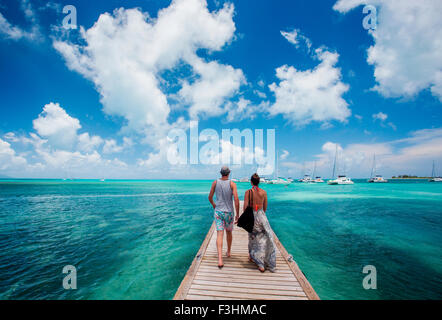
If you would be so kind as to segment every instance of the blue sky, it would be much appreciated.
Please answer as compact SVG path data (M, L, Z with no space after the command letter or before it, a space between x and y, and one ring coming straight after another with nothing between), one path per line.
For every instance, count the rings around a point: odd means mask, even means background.
M364 1L253 1L216 1L188 0L166 1L52 1L13 0L0 2L0 99L0 175L16 177L85 178L212 178L220 165L170 165L166 159L170 143L166 137L172 128L188 128L188 120L199 120L199 129L211 128L220 133L222 129L275 129L280 175L298 177L316 163L318 176L329 177L337 143L340 171L356 178L370 175L372 158L376 154L378 171L386 176L401 174L430 175L433 159L442 170L442 72L440 2L431 0L394 2L374 0L369 3L377 8L377 30L366 30L362 26ZM68 4L76 6L78 29L63 29L63 7ZM257 166L236 166L232 168L235 177L251 174Z

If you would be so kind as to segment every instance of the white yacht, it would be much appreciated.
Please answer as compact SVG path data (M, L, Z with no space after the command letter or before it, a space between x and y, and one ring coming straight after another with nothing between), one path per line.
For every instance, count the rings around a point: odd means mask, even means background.
M369 179L368 182L371 183L387 183L388 181L389 180L385 179L380 175L376 175L375 177Z
M242 178L238 181L241 182L249 182L250 181L249 178Z
M355 183L351 180L351 179L344 175L339 175L337 179L332 180L328 180L327 183L329 185L351 185Z
M370 183L387 183L388 181L388 180L383 178L382 175L380 175L376 174L376 160L375 155L374 153L373 160L373 164L371 173L370 178L368 181Z
M301 179L297 181L305 183L309 183L313 182L313 180L310 176L310 175L307 174Z
M354 183L352 180L345 175L339 175L337 179L332 179L327 181L327 184L330 185L353 185ZM332 177L335 177L336 166L337 160L337 144L336 146L335 157L334 161L333 172Z
M315 160L313 174L312 176L316 178L312 178L311 181L311 182L316 183L324 183L324 180L320 179L322 178L318 176L315 177L316 171L316 162Z
M291 183L289 180L284 178L278 177L277 179L273 179L268 182L270 184L280 184L287 185Z
M291 184L291 182L290 180L285 178L279 177L279 154L277 151L276 166L276 178L271 180L267 181L268 184L280 184L287 185Z
M435 163L433 160L432 174L430 180L429 178L429 182L442 182L442 177L436 177L435 174Z

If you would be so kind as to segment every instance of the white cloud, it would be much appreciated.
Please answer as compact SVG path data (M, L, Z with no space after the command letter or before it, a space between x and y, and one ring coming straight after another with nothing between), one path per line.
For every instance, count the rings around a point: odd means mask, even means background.
M129 168L126 163L118 158L106 159L101 156L98 149L104 143L103 152L116 153L132 146L134 141L124 136L122 145L118 145L114 139L104 139L97 135L91 135L87 132L77 133L81 126L79 120L70 116L58 103L50 103L44 106L43 111L33 122L36 133L32 132L25 136L18 136L13 132L6 133L3 137L12 143L16 143L22 148L28 149L21 155L17 155L9 143L0 139L0 170L7 170L8 176L21 177L68 177L99 178L108 176L121 177L129 176L132 172L124 171Z
M423 90L430 89L433 95L442 101L442 51L442 18L442 2L438 0L419 0L388 1L374 0L370 1L358 0L338 0L334 6L334 10L345 13L361 5L369 3L378 7L378 24L376 30L370 32L375 42L367 51L368 55L367 62L374 67L374 74L377 84L374 89L386 97L413 97Z
M0 13L0 34L2 34L8 38L14 40L26 39L31 40L37 39L39 35L39 33L34 28L31 32L23 30L23 29L17 26L15 26L9 23L7 19Z
M123 151L125 149L133 145L133 144L132 140L126 137L123 137L123 144L119 146L115 139L109 139L105 140L105 143L103 147L103 154L119 153Z
M33 122L33 127L41 137L46 138L54 147L58 148L71 149L76 142L77 136L77 130L81 128L79 120L68 115L64 109L57 103L52 103L52 102L45 105L41 114Z
M0 13L0 35L3 34L6 38L17 41L21 39L34 40L40 40L41 36L34 11L33 10L30 2L26 0L21 0L21 8L23 12L25 17L31 24L30 31L26 31L18 26L13 25L6 19L2 13Z
M376 120L385 121L388 117L388 115L382 112L378 112L380 113L374 114L372 116L374 120Z
M13 167L26 165L26 159L22 157L17 155L16 153L11 147L10 143L7 142L1 139L0 140L0 170L4 170Z
M183 63L189 66L197 79L192 83L181 79L183 87L178 94L190 105L189 112L193 118L201 114L212 116L220 114L224 100L237 91L240 84L245 81L241 70L213 61L207 62L198 57L196 53L200 48L215 51L219 50L232 39L235 29L233 19L233 5L226 4L217 12L209 12L206 0L173 0L169 7L159 11L157 19L151 19L148 14L136 9L119 9L114 11L113 15L106 13L101 15L96 23L88 30L80 29L85 46L55 40L54 46L64 57L69 68L92 80L100 93L105 113L124 117L127 121L127 128L142 132L157 130L162 131L169 125L168 118L171 108L167 100L167 93L162 90L160 84L167 81L160 76L163 71L172 70Z
M267 98L267 95L263 92L259 90L255 90L253 91L259 98L263 99Z
M283 153L280 155L280 159L283 160L287 159L287 157L288 157L290 153L286 150L282 150Z
M389 122L385 124L386 119L387 121L388 115L382 112L380 112L376 114L371 115L374 121L379 120L382 127L384 127L387 125L393 129L393 130L397 130L397 129L396 125L392 122Z
M285 65L276 69L276 76L280 80L279 84L274 83L269 86L270 90L274 92L276 99L275 103L269 107L269 113L273 115L281 114L295 125L304 125L313 121L326 122L333 120L344 122L351 114L347 102L343 99L342 95L349 90L349 86L341 81L342 78L340 69L335 66L338 60L339 55L323 49L317 49L315 52L316 56L321 62L312 70L300 71L291 66Z
M297 48L300 48L301 43L302 43L306 46L308 50L310 50L312 46L310 39L305 36L301 33L299 29L294 29L291 31L280 31L280 32L283 37Z
M94 135L96 136L91 136L86 132L79 135L78 136L78 147L80 151L90 152L96 149L103 143L103 139L101 137Z
M259 113L267 105L265 102L258 105L254 105L250 100L244 99L242 96L238 101L232 102L234 101L229 101L226 105L225 109L228 111L226 119L229 122L236 122L240 121L244 119L254 119L257 113Z
M246 82L244 75L240 69L235 69L228 65L223 65L214 61L207 63L198 58L194 58L191 62L195 72L201 76L190 85L188 81L184 81L181 89L178 94L186 102L190 104L189 113L191 118L196 118L200 115L213 116L217 116L226 112L222 107L226 99L237 93L240 86Z
M4 137L7 141L8 140L12 142L18 142L20 139L16 136L14 132L9 132L5 134L4 133Z
M396 131L397 130L397 126L393 123L392 122L388 122L387 125L391 127L392 129Z

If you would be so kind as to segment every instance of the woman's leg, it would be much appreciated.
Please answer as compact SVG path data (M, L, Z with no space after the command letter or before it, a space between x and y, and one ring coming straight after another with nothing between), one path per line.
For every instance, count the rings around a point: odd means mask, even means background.
M255 263L260 271L263 272L265 271L263 260L263 248L260 242L261 237L261 233L257 233L253 234L249 234L249 261Z

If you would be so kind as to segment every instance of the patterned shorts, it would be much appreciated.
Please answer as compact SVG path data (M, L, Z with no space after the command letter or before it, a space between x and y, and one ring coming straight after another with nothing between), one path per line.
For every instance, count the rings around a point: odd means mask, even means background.
M233 212L224 212L215 210L214 217L217 231L221 231L225 230L228 231L232 231L233 229L233 223L234 221Z

